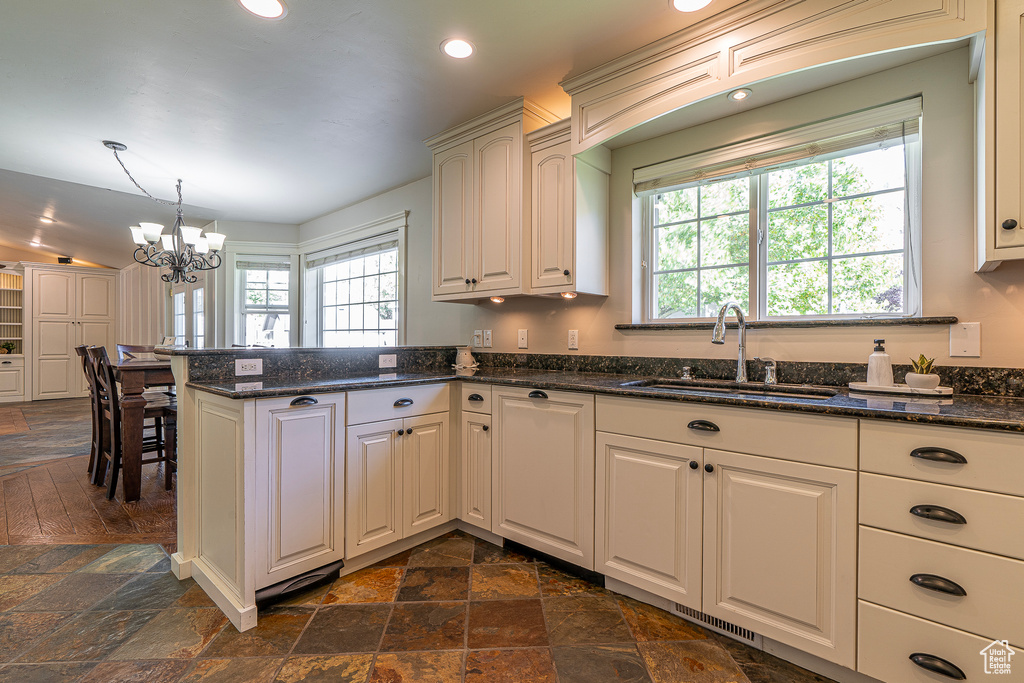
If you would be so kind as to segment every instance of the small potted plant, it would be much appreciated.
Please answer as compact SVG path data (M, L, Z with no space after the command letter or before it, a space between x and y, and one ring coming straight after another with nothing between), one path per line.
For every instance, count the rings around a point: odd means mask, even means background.
M15 343L11 341L6 341L0 344L0 354L7 354L14 353L15 347Z
M917 360L911 359L912 367L914 369L906 374L905 382L909 387L919 389L935 389L939 384L940 380L940 376L931 372L934 360L926 358L922 353Z

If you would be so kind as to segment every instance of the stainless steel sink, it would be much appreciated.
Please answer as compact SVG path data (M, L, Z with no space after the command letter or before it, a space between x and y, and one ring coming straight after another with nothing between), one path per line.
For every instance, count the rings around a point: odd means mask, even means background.
M668 392L694 394L711 393L753 398L778 397L808 400L827 400L839 393L837 389L808 385L782 384L769 385L753 382L745 382L741 383L727 380L687 380L667 378L649 378L621 383L620 386L660 390Z

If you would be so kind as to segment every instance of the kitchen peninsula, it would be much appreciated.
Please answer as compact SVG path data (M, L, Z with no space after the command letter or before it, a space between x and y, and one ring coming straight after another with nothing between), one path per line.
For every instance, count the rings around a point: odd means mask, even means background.
M1019 485L1024 434L1024 402L1019 398L956 395L939 401L852 395L842 387L860 368L780 367L780 380L821 372L815 384L832 384L833 396L743 396L694 390L667 391L643 385L645 377L677 377L684 361L701 377L727 377L733 368L720 361L485 354L475 374L456 373L452 346L393 349L169 349L179 394L179 544L172 563L179 578L193 576L241 631L256 625L257 592L341 559L346 574L458 527L493 542L508 540L605 576L606 586L706 623L711 617L770 639L785 658L808 657L889 681L911 663L907 653L939 648L936 658L969 662L995 637L1022 644L1019 597L1000 595L997 585L1024 578L1024 545L1008 533L1010 520L1024 518L1024 486ZM953 571L969 598L935 601L933 588L906 581L924 570L894 559L893 544L910 544L936 577ZM235 360L261 360L263 375L235 378ZM377 368L379 353L396 353L397 368Z

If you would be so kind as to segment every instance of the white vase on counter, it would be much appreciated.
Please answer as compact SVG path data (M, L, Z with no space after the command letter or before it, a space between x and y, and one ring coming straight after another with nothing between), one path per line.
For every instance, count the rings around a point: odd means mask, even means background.
M457 346L456 368L468 368L476 366L476 361L471 352L472 348L471 346Z
M939 375L932 373L924 374L913 372L908 372L905 378L905 382L909 387L917 389L934 389L939 386L940 380Z

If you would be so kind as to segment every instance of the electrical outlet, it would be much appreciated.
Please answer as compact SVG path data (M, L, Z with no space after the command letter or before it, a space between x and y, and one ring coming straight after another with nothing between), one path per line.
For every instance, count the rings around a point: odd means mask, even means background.
M397 367L397 354L380 354L379 357L379 368L393 368Z
M261 358L250 358L242 359L240 358L235 360L235 375L260 375L263 371L263 364Z
M483 336L481 330L474 330L473 335L472 342L472 346L478 348L483 346Z
M524 329L518 329L518 348L523 349L528 348L528 330Z
M248 391L263 390L263 382L239 382L235 384L235 391L241 392L242 391Z
M492 348L492 330L487 329L483 331L483 348Z
M568 350L579 350L579 334L578 330L568 330Z
M981 357L980 332L980 323L958 323L950 326L950 357Z

